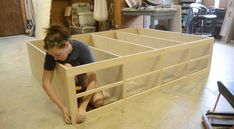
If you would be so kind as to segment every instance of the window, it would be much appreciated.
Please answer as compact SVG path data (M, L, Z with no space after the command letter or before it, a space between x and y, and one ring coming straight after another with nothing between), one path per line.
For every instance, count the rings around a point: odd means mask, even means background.
M219 4L220 0L215 0L215 5L214 6L215 8L219 8Z

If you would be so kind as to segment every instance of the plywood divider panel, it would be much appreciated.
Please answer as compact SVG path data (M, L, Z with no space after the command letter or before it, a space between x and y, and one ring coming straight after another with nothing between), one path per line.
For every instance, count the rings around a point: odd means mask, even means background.
M128 28L126 29L121 29L116 31L120 31L125 32L127 33L130 33L139 34L138 28Z
M106 60L119 57L119 55L114 54L107 51L105 51L102 49L97 48L93 47L89 46L91 47L89 47L95 59L95 62L99 61Z
M122 92L122 99L125 100L126 96L126 86L127 80L126 82L127 76L126 78L127 72L127 70L126 65L122 64L121 66L122 76L123 81Z
M183 42L174 41L158 38L157 38L150 36L139 35L135 34L129 33L118 31L116 31L116 33L117 39L130 42L142 45L147 46L154 48L161 48L174 45L180 44Z
M120 66L114 66L116 67L112 67L100 70L94 71L96 72L97 80L97 86L101 86L116 82L122 79L121 75ZM96 48L94 47L90 47L92 53L93 53L95 60L95 62L103 61L104 60L113 59L118 57L118 55L114 55L113 53L110 53L101 49Z
M141 46L131 43L123 41L110 38L102 36L96 35L92 35L93 37L94 43L96 48L103 49L105 51L107 51L113 53L117 55L123 56L132 54L146 51L152 50L152 48L148 48L148 47Z
M197 36L193 35L185 34L173 32L163 31L159 30L145 29L140 29L138 30L140 35L145 35L157 37L161 38L168 39L181 42L188 42L195 41L203 39L206 39L200 36Z
M123 96L118 96L120 95L115 93L117 92L121 92L122 86L117 86L121 84L116 83L122 80L122 75L121 66L117 66L113 67L100 70L94 71L96 72L97 80L97 85L96 83L97 88L102 87L104 86L105 88L100 90L101 91L103 91L105 99L105 102L109 101L108 102L108 103L115 99L121 99L119 98ZM94 56L96 62L104 60L106 60L118 57L118 55L114 55L113 53L110 53L101 49L100 49L93 47L90 46L90 48ZM114 88L111 86L109 87L106 85L113 84L115 83L119 84ZM83 94L78 94L78 97L81 97L82 95ZM107 86L109 88L106 88ZM106 90L107 89L109 90Z
M96 34L94 35L106 36L107 37L116 38L116 35L114 30L111 31L105 32L94 33Z
M92 36L91 38L91 34L80 34L78 35L73 35L71 36L71 40L76 40L81 41L81 42L86 44L90 46L94 46Z

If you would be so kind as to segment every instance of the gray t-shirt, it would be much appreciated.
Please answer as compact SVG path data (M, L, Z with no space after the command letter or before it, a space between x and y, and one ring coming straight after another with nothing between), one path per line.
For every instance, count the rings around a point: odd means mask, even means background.
M52 56L47 53L46 54L45 60L44 63L44 69L46 70L50 70L50 71L54 70L56 63L56 62L61 63L61 64L68 63L72 65L72 66L76 66L90 63L94 62L94 59L92 54L88 46L80 41L72 40L70 42L73 48L72 52L70 53L65 61L61 61L57 60L57 61ZM86 74L80 74L82 75L77 75L79 82L76 82L76 85L85 85L86 81L87 81Z

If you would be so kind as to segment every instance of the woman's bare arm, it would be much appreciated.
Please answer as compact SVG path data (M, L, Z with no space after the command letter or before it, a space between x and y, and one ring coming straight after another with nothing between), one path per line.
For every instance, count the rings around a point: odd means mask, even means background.
M43 88L47 94L51 99L60 109L63 113L64 114L64 118L66 123L71 123L70 115L69 112L65 106L58 97L55 92L51 85L51 83L53 76L54 71L52 71L44 70L43 73L42 80L42 84Z

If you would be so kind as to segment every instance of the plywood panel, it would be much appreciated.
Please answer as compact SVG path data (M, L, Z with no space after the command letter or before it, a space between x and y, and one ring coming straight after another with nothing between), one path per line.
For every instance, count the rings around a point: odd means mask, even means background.
M31 67L32 72L35 78L42 84L42 72L44 64L45 53L38 48L38 46L33 45L35 44L27 43L28 53L30 61ZM34 43L39 43L40 45L40 42L38 41L34 41ZM38 60L39 59L41 60Z
M115 31L107 31L109 32L104 32L94 33L97 35L104 36L112 38L116 38L116 36Z
M89 45L90 46L94 46L93 41L93 40L90 34L84 34L80 35L72 35L71 39L74 40L78 40L84 43Z

